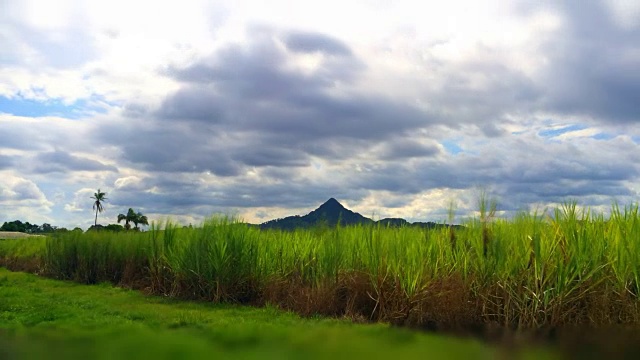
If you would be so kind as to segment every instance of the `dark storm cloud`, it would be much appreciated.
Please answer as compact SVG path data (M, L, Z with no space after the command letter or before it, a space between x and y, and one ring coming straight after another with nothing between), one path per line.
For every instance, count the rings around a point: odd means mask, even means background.
M326 141L332 139L344 139L344 141L375 140L379 141L393 136L407 133L409 130L429 125L431 120L427 115L412 107L394 103L382 98L373 97L355 96L348 99L343 99L321 94L316 96L307 97L295 96L284 98L278 103L255 104L246 106L243 116L247 116L246 128L255 130L280 140L273 145L284 146L297 146L303 143L307 144Z
M62 151L54 151L52 152L40 153L29 163L33 165L32 170L37 173L65 172L72 171L106 171L117 172L118 170L113 166L104 164L98 161L72 155Z
M591 1L578 3L543 1L522 6L522 15L526 18L543 10L550 10L561 17L559 28L550 33L542 33L534 37L536 44L534 62L540 64L535 70L526 72L521 70L519 64L510 64L508 58L499 55L502 49L478 44L472 50L474 55L456 62L441 61L438 57L425 57L422 64L426 72L434 74L439 81L426 85L420 95L421 101L428 105L432 114L440 121L455 129L464 123L475 124L485 137L502 137L508 135L502 124L515 117L525 117L538 112L591 119L604 123L630 123L640 121L640 59L640 25L622 26L613 16L604 1Z
M383 150L381 155L381 159L388 160L397 160L406 158L423 157L430 157L440 153L440 149L434 144L424 144L412 139L396 139L384 145Z
M428 125L431 120L428 116L414 107L378 97L359 94L335 95L331 93L339 83L350 83L360 72L361 64L356 58L338 62L326 61L310 74L287 67L288 55L276 46L272 38L263 36L245 46L234 45L188 67L180 69L169 69L166 73L184 83L183 88L166 98L158 113L163 118L181 118L222 122L226 128L245 130L255 129L267 132L290 133L308 138L343 136L358 138L378 137L405 131L411 128Z
M130 185L120 187L109 193L110 204L125 207L135 204L144 212L150 212L180 215L190 215L207 216L216 212L230 213L248 207L315 207L331 197L336 197L346 200L356 200L366 196L367 189L352 190L344 186L340 180L323 180L304 177L301 173L291 168L270 167L265 169L258 178L236 177L231 181L208 181L200 175L191 173L176 173L170 174L157 172Z
M0 132L2 137L2 141L0 144L0 148L8 149L29 150L41 149L44 147L42 143L38 141L34 141L34 137L30 136L29 132L33 132L36 135L32 127L24 127L16 122L0 122Z
M146 116L145 125L111 124L98 131L102 139L120 147L124 158L134 164L142 164L146 170L173 172L196 172L209 171L222 176L233 176L241 174L245 168L270 166L281 167L297 167L309 165L309 156L345 158L394 136L402 135L413 129L428 126L434 121L431 117L415 107L378 96L349 91L335 91L341 84L349 86L359 75L363 67L338 40L310 33L285 33L284 37L301 46L299 42L304 41L329 53L343 55L322 60L315 70L308 72L291 67L292 56L279 46L274 38L279 34L264 32L255 35L248 44L229 46L184 68L169 67L163 73L181 82L181 88L164 99L158 109L148 109L141 105L131 104L126 106L125 115L140 119ZM396 145L387 152L416 153L410 156L431 154L433 149Z
M449 158L442 160L425 160L410 162L387 162L366 166L364 171L349 180L350 186L359 187L375 190L382 190L400 194L417 194L423 191L436 188L464 189L480 184L490 183L494 181L494 175L487 169L499 169L500 164L497 160L465 156L454 158Z
M540 202L554 202L573 197L601 196L609 201L616 197L631 199L634 193L626 183L636 180L640 173L634 154L638 152L638 145L620 141L600 144L595 140L581 140L580 147L565 143L551 144L507 138L504 144L487 144L479 154L473 155L451 156L445 159L424 159L408 162L380 163L366 167L362 173L349 180L349 187L364 188L389 191L398 194L416 194L428 189L468 189L480 186L489 186L510 202L510 207L513 211L524 204Z
M139 127L129 124L111 124L101 126L99 134L100 141L117 144L121 151L121 157L133 164L137 167L141 165L144 170L159 172L204 172L209 171L220 176L231 176L238 175L241 168L239 164L232 162L226 152L224 140L208 129L199 125L177 123L155 128L151 125Z
M208 216L215 212L224 212L229 213L234 209L240 209L248 207L315 207L332 197L348 200L359 199L366 195L366 190L351 190L338 185L299 177L289 172L291 178L287 181L273 181L244 179L241 181L229 183L204 183L193 176L181 175L176 175L172 177L161 176L147 177L135 186L114 190L109 194L110 203L116 206L126 207L136 203L143 212L148 211L181 215L196 214L202 216ZM150 192L151 187L155 190Z
M567 114L586 115L603 122L640 122L640 60L637 55L640 51L640 26L626 27L619 25L603 2L589 1L579 3L561 2L560 9L564 16L565 21L556 38L550 40L542 49L550 64L540 74L546 90L545 105L557 111Z
M199 120L213 123L221 121L224 114L224 109L221 101L225 100L220 98L215 91L206 87L190 87L181 89L164 101L158 113L161 118L173 120L178 119L182 119ZM129 113L135 116L136 110L134 105Z
M151 126L139 129L133 126L102 126L100 133L100 141L116 142L121 149L121 156L126 160L149 171L168 172L178 173L183 172L209 172L222 177L239 175L249 167L275 166L294 167L309 165L308 155L304 151L294 148L285 148L273 143L254 132L236 132L209 126L198 122L178 122L153 129Z
M185 68L170 68L165 72L176 79L186 83L216 85L224 94L241 99L255 99L279 98L303 91L314 90L331 83L331 76L336 72L345 69L335 69L329 61L319 74L327 76L307 76L286 68L287 54L278 48L273 39L261 36L245 46L239 45L232 45ZM353 62L348 70L355 71Z
M204 98L208 92L188 90L194 95L192 102L203 104L201 113L194 113L195 106L182 112L173 105L180 103L173 98L166 101L162 108L164 121L162 127L138 129L116 126L108 131L99 131L106 141L120 143L123 156L131 162L145 164L147 169L157 171L211 171L219 175L237 175L241 166L303 166L308 164L308 155L330 157L334 159L345 158L376 144L370 140L382 141L396 134L402 134L413 128L425 125L425 116L416 109L403 107L383 99L353 98L351 104L348 100L317 97L315 103L310 100L293 97L281 99L286 104L272 104L246 101L243 105L233 106L237 99L224 98L220 106L210 104ZM397 144L388 149L388 156L413 156L433 154L433 148ZM174 110L166 111L170 102ZM192 120L183 121L188 114ZM174 119L168 114L175 114Z
M537 188L534 193L530 191L533 184L521 183L516 183L508 184L504 191L507 194L519 194L521 198L528 195L530 202L543 201L556 201L560 199L584 197L590 195L602 195L612 199L618 196L624 197L633 195L633 192L619 182L604 180L580 180L580 181L564 179L558 179L555 183L547 182L549 183L536 184Z
M319 52L332 55L349 56L352 54L347 45L337 39L322 34L306 32L292 32L285 36L285 43L287 48L295 52L311 53L315 52Z
M233 159L249 166L259 166L294 167L310 165L307 156L301 152L290 149L257 146L250 143L243 147L234 149L233 148L231 155Z
M146 178L134 186L130 186L111 191L109 198L111 204L115 206L132 206L129 204L135 204L143 210L151 210L155 212L162 213L178 214L182 215L186 214L195 207L206 205L213 205L211 201L214 194L207 192L203 192L198 182L188 179L173 177L160 176L152 178Z
M122 110L122 116L129 118L141 118L150 114L152 110L147 106L138 103L132 102L128 102L123 105ZM168 113L172 112L169 108Z
M389 162L384 164L369 166L365 170L348 179L348 187L361 188L372 190L381 190L388 191L399 194L416 194L431 187L426 184L422 184L416 179L416 175L411 167L398 163L393 163Z
M367 191L363 189L349 189L337 184L333 184L328 182L320 182L307 179L301 178L296 180L288 182L283 181L267 186L259 184L245 183L241 185L228 187L219 201L220 205L242 207L312 207L317 206L332 197L348 200L360 199L366 195ZM238 194L243 194L243 197L239 197ZM233 191L238 191L234 195Z
M62 146L76 148L76 144L84 143L79 138L85 139L81 133L83 128L82 126L73 126L73 122L64 120L43 118L39 118L35 120L24 117L7 116L7 119L0 119L0 148L31 151L33 150L42 151L49 149L53 146Z
M498 137L506 134L501 128L501 123L505 122L505 117L510 114L528 114L536 110L543 93L537 84L530 78L519 70L512 69L501 63L502 59L496 59L491 50L479 46L478 51L482 56L490 58L485 60L469 59L461 63L441 63L437 61L428 62L427 66L445 79L441 85L427 87L422 94L422 98L425 103L430 104L433 113L439 121L453 128L457 128L462 124L476 124L486 137Z
M7 156L3 155L0 154L0 169L3 169L12 167L15 162L15 158L11 156Z

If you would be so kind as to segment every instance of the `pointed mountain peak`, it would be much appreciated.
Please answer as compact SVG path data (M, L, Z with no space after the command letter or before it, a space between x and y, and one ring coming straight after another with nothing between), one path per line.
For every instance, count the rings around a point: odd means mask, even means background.
M336 200L336 199L332 197L320 206L319 208L334 208L345 209L343 205Z
M347 209L334 198L331 198L316 209L305 215L301 216L297 215L268 221L260 225L260 229L272 229L293 230L299 228L309 228L323 224L323 225L334 226L339 223L342 226L347 226L361 224L365 225L378 223L386 227L418 226L424 228L436 228L442 226L450 226L430 222L424 223L418 222L414 223L410 223L403 219L399 218L387 218L376 222L356 212Z
M339 222L344 225L347 225L360 223L371 222L371 220L363 217L363 216L346 208L334 198L331 198L319 207L303 217L307 221L310 223L317 223L320 221L326 221L329 225L334 226Z

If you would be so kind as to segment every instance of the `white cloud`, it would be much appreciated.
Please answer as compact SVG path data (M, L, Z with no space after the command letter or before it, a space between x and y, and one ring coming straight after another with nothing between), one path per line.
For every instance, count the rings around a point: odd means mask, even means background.
M626 28L631 29L638 28L640 21L640 2L633 0L609 0L605 2L612 14L621 25Z
M87 212L91 209L93 205L93 201L91 199L95 192L95 189L83 188L74 192L72 200L68 203L64 205L64 210L70 212Z
M3 170L0 174L0 202L3 208L3 217L0 221L11 221L17 219L34 223L40 221L51 221L51 217L47 216L51 212L52 202L50 202L34 181L11 173Z
M115 189L122 190L126 190L130 189L135 190L140 190L144 188L143 181L142 179L136 176L125 176L127 177L118 178L114 183Z
M22 8L18 11L23 13L25 22L34 27L46 30L53 30L68 27L74 18L75 17L73 13L76 8L77 1L71 0L62 0L54 3L50 2L32 1L21 1Z

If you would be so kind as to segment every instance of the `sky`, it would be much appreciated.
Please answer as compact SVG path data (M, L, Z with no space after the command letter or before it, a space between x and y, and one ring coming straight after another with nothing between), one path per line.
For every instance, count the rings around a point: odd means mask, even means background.
M108 195L98 223L110 224L130 207L156 221L169 218L184 224L197 224L213 214L224 213L255 223L311 211L332 196L350 209L373 218L402 217L411 221L443 221L453 200L458 220L475 214L479 194L484 192L498 201L498 216L509 217L520 211L545 211L569 200L603 213L615 202L625 205L637 202L640 188L640 2L633 0L587 1L281 1L146 1L0 0L0 222L18 220L85 229L94 223L91 197L99 188Z

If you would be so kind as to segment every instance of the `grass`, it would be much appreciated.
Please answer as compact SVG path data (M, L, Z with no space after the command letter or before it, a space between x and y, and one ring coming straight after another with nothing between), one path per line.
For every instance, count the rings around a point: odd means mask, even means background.
M8 266L15 270L26 270L36 273L43 267L43 256L48 238L44 236L19 236L8 238L0 238L0 265Z
M413 227L393 228L366 226L309 229L290 232L263 231L226 217L213 217L196 228L180 228L173 223L154 224L148 232L66 234L53 238L0 241L0 265L41 273L55 278L93 284L105 281L167 297L260 306L268 304L307 316L323 315L457 333L478 335L488 338L501 338L507 334L541 334L554 339L567 329L578 327L595 333L603 329L640 329L640 217L637 204L621 208L614 204L608 217L578 207L574 201L546 213L522 213L510 220L495 218L495 204L483 197L478 218L469 220L463 228L422 229Z
M198 228L182 229L168 222L161 227L154 224L149 232L65 234L56 238L0 241L0 261L9 267L41 272L59 279L74 280L89 284L106 281L173 297L259 305L269 302L305 315L319 314L387 321L395 324L442 329L451 329L495 325L514 330L535 330L570 325L607 326L617 324L640 324L638 293L640 282L640 218L637 207L614 208L610 219L578 209L575 203L569 203L549 216L522 213L512 220L493 219L492 203L481 207L480 218L471 220L464 229L444 228L430 230L408 227L398 229L373 226L303 230L291 232L261 231L229 218L212 218Z
M89 286L40 278L30 274L10 272L0 267L0 358L18 359L41 358L84 358L101 359L124 358L260 358L391 358L494 358L504 352L472 340L457 339L419 333L382 324L360 325L344 320L313 318L304 319L292 313L284 312L272 307L256 308L226 304L183 302L164 297L148 297L138 292L113 287L107 283ZM521 356L550 355L549 351L536 351Z

